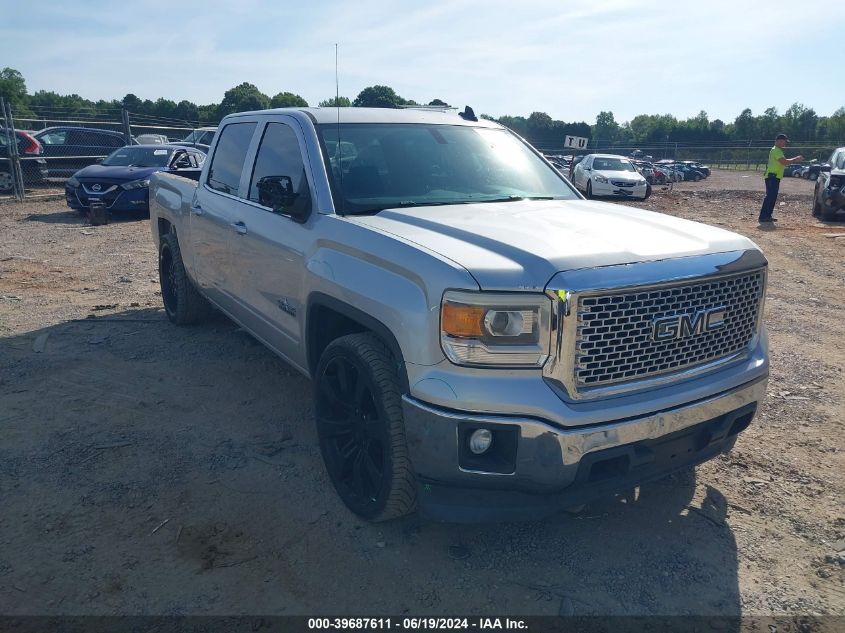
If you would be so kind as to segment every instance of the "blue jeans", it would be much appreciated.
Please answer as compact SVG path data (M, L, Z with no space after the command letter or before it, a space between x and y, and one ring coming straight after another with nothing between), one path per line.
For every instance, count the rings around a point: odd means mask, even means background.
M759 216L761 222L771 220L778 194L781 180L771 173L765 178L766 193Z

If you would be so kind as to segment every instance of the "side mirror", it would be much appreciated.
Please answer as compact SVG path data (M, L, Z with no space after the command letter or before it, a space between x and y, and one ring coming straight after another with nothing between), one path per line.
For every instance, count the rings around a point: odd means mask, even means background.
M832 169L830 164L824 164L820 166L819 171L822 172L831 172L831 168Z
M259 203L272 209L274 213L290 215L293 220L302 223L307 219L310 211L308 196L303 197L301 194L294 192L292 180L289 176L265 176L260 179L256 185L259 193Z

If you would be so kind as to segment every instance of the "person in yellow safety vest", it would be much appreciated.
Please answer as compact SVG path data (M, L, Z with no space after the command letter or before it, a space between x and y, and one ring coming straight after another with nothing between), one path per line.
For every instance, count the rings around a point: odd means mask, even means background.
M802 161L802 155L787 159L783 151L789 139L786 134L781 133L777 135L774 146L770 150L765 176L765 184L766 192L759 216L759 223L769 223L778 221L772 217L779 190L780 182L784 174L784 169L786 165Z

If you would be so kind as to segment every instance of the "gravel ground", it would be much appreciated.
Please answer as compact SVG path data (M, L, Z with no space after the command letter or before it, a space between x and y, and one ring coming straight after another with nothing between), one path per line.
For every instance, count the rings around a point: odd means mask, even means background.
M811 182L787 180L775 230L761 230L755 222L763 184L758 174L716 172L706 181L659 189L647 203L627 203L723 226L752 237L772 262L765 317L771 334L772 378L762 412L731 453L686 473L590 506L577 515L564 514L536 523L465 526L434 524L415 517L376 526L359 521L342 507L325 476L313 426L309 383L223 317L196 328L176 328L165 320L158 291L155 250L144 217L91 228L59 200L0 205L0 602L0 614L539 614L832 614L845 615L845 541L843 413L845 240L829 236L845 232L845 224L822 224L810 217Z

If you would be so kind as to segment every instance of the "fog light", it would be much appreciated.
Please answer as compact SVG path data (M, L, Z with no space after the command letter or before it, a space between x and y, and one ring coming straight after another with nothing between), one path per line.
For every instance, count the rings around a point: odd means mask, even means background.
M489 449L492 444L493 439L492 432L487 429L477 429L471 434L469 442L469 447L472 453L479 455L484 453Z

